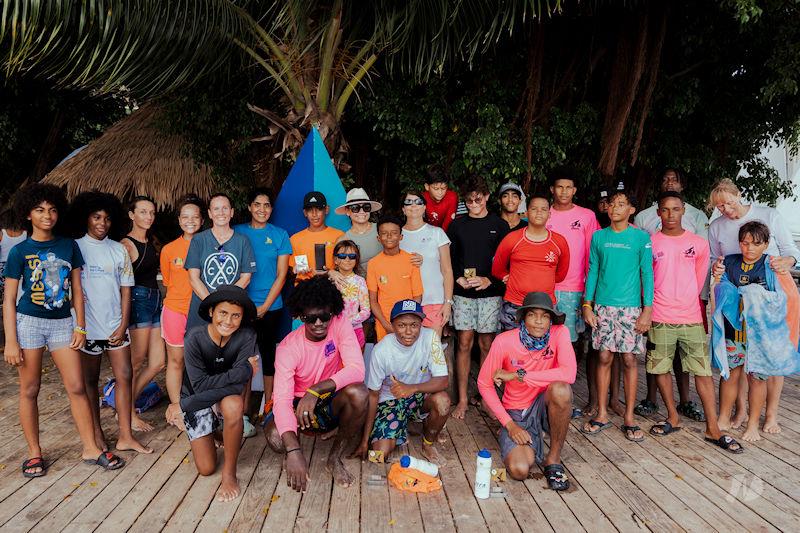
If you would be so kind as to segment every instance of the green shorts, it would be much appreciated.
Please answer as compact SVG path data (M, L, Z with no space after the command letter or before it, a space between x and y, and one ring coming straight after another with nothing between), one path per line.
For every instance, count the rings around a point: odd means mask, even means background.
M712 376L711 363L707 348L706 334L702 324L667 324L654 322L648 334L646 372L652 374L666 374L671 372L676 351L679 352L683 371L696 376Z

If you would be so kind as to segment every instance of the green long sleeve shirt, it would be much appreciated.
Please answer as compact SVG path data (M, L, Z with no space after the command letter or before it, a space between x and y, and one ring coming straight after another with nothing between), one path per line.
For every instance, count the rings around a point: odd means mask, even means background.
M654 283L652 263L652 247L649 235L641 230L631 226L620 232L616 232L610 227L595 232L592 238L584 298L588 301L592 301L599 305L619 307L633 307L652 306L653 300Z

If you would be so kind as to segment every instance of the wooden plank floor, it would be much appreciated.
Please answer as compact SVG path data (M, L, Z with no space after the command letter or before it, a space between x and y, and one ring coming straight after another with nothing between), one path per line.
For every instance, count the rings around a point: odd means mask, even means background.
M25 480L18 470L27 453L17 417L17 374L6 365L0 366L0 530L9 531L169 531L365 531L413 530L440 531L720 531L800 531L800 378L787 378L781 410L782 433L747 446L746 454L731 455L703 442L703 424L684 420L684 431L658 439L647 434L643 444L628 443L618 428L622 420L611 418L616 427L590 438L577 431L583 420L572 421L563 457L574 488L562 494L549 491L543 478L502 482L506 497L477 501L472 494L476 451L487 447L499 465L498 424L471 408L465 421L449 420L441 449L450 461L441 469L443 492L414 496L384 486L366 484L371 474L386 472L386 466L347 460L347 465L362 483L346 490L334 485L323 466L331 442L304 438L303 447L310 459L311 483L305 496L288 489L280 458L271 452L260 435L244 442L238 470L244 495L229 504L214 501L220 474L205 478L197 476L186 437L163 422L164 405L144 415L157 429L141 436L156 452L139 456L125 451L128 466L118 471L104 472L80 462L78 440L70 416L65 394L51 362L47 359L40 396L42 442L46 457L53 462L47 477ZM576 406L584 402L586 390L583 375L574 388ZM110 437L116 427L111 412L105 408L102 416ZM644 429L663 417L663 413L638 421ZM412 441L408 451L418 453L419 443ZM645 393L641 374L639 396Z

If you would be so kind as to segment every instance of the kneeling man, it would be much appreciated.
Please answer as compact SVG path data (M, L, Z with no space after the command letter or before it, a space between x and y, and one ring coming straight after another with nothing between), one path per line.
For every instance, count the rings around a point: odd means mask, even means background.
M446 390L448 386L448 370L439 337L434 330L421 326L425 316L420 303L409 299L396 302L392 309L390 317L393 333L386 336L375 346L370 359L366 383L370 393L368 413L361 444L355 453L364 459L370 442L372 450L381 451L386 458L396 447L404 444L407 440L409 422L423 422L423 439L422 454L428 460L441 466L445 464L444 458L440 457L435 447L438 435L448 418L450 401Z
M299 444L298 429L307 433L325 434L338 428L327 462L326 467L340 486L349 486L356 480L341 461L346 447L351 438L359 436L365 421L368 399L368 392L363 382L365 373L361 348L349 319L343 316L344 303L341 294L327 276L317 276L297 284L287 303L293 316L301 320L303 325L289 334L277 347L276 354L272 414L274 418L265 425L265 434L269 446L276 452L286 455L287 484L297 491L305 492L308 478L308 463Z
M216 469L217 457L215 437L219 440L221 426L220 417L225 421L222 436L224 455L219 501L234 500L240 493L236 472L238 457L243 434L244 391L257 367L256 342L255 332L247 327L256 317L256 308L244 289L234 285L222 285L204 299L199 307L198 315L211 324L193 327L185 336L184 345L185 370L179 403L169 404L165 417L171 422L180 422L181 415L199 475L212 475Z
M526 295L522 304L515 313L519 327L500 334L495 339L478 376L478 388L485 404L494 414L503 426L499 439L502 457L509 475L518 480L526 479L535 463L542 464L549 487L555 490L564 490L570 487L560 456L571 416L572 404L571 385L576 379L576 362L569 331L564 325L565 314L555 309L548 294L543 292L533 292ZM544 458L542 434L546 431L550 436L549 453ZM505 384L502 403L495 387Z

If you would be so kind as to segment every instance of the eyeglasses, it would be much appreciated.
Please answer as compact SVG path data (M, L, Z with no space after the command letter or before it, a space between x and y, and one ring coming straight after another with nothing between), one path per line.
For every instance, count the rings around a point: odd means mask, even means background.
M369 203L364 203L362 204L356 204L348 206L348 210L352 213L356 213L362 211L369 214L372 210L372 205Z
M315 324L319 319L322 323L326 323L330 321L332 317L332 313L328 312L322 312L324 313L315 314L301 315L300 317L301 321L307 324Z
M419 198L413 199L408 198L403 201L403 205L405 206L418 205L425 205L425 201L423 199Z
M473 197L475 198L471 198L465 199L465 204L479 204L483 202L484 198L482 197Z
M338 253L334 256L338 259L343 260L347 259L352 260L356 260L357 258L357 254L353 253Z

